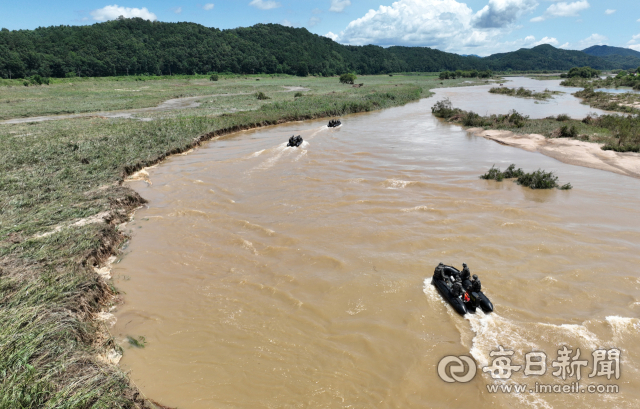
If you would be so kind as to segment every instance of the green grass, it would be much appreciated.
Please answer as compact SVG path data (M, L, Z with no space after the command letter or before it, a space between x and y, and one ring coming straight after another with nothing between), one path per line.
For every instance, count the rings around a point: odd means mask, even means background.
M339 84L337 78L261 77L261 81L221 75L219 81L209 81L207 76L133 81L72 79L38 87L3 87L0 91L4 117L42 115L70 110L83 112L128 106L152 106L169 97L227 92L243 93L232 97L206 97L199 108L154 113L152 122L91 117L53 121L0 125L0 309L0 407L41 408L133 407L140 404L140 395L120 370L101 361L98 356L119 347L103 325L92 318L109 304L117 290L92 270L117 251L126 238L116 227L145 199L122 184L123 178L141 168L159 162L170 154L183 152L210 138L247 128L322 117L333 117L402 105L428 95L430 89L441 85L436 77L405 75L360 77L365 86L358 89ZM138 87L149 86L126 102L113 88ZM311 89L302 96L280 92L284 86L302 86ZM106 222L81 225L76 222L103 214ZM264 92L271 100L257 100L255 92ZM447 86L464 83L447 80ZM131 338L142 345L143 339Z
M305 77L254 75L250 76L224 75L220 74L218 81L210 81L207 75L162 77L114 77L95 79L82 78L64 79L52 79L52 85L47 85L24 87L21 82L6 80L13 85L0 87L0 120L14 118L106 111L123 110L154 107L169 99L184 97L202 96L204 100L217 99L221 97L204 98L213 95L227 95L227 97L237 94L254 95L260 91L270 97L293 98L293 93L285 92L285 86L298 86L310 89L313 94L326 94L332 92L351 92L351 85L340 84L338 77ZM436 76L422 75L396 75L392 77L381 75L379 76L360 76L358 82L364 83L364 88L386 85L414 85L423 88L427 94L429 89L446 86L473 85L462 80L450 80L442 85ZM480 84L479 80L472 84Z

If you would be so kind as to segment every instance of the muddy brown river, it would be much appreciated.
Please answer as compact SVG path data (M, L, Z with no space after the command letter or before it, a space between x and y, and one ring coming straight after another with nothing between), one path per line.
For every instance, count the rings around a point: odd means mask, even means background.
M112 332L125 348L121 366L147 396L167 406L187 409L208 408L635 408L640 404L640 278L640 180L603 171L567 165L550 158L468 135L460 127L440 122L429 113L435 98L384 111L343 117L341 128L328 129L326 120L302 122L238 133L208 143L187 155L173 157L149 171L150 184L137 180L130 185L150 202L127 227L134 234L123 258L112 270L116 286L125 293ZM466 262L495 306L495 313L458 316L429 283L437 262L458 266ZM535 191L510 182L481 181L478 176L495 164L503 168L512 163L529 171L540 168L557 173L562 183L572 182L573 191ZM472 357L478 368L470 383L444 382L438 374L438 362L447 355ZM499 346L510 352L511 366L523 366L508 379L494 379L492 371ZM563 345L571 351L570 362L587 360L577 385L577 373L561 378ZM525 376L525 353L546 353L544 374ZM577 386L576 392L537 391L538 385ZM125 337L145 336L145 348L129 347ZM284 147L292 134L305 138L301 148ZM523 392L493 391L489 388L527 385Z

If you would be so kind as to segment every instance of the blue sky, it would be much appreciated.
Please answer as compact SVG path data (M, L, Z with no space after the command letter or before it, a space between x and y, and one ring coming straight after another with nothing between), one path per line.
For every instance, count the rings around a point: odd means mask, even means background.
M640 0L621 0L617 1L591 0L560 1L550 0L343 0L304 1L288 0L245 0L241 1L219 0L189 1L185 0L119 0L59 1L27 0L12 2L4 0L0 6L0 26L11 30L36 28L40 26L93 24L123 15L127 17L136 16L168 22L186 21L223 29L262 23L277 23L305 28L314 33L328 36L342 44L361 44L427 46L454 53L486 55L531 47L544 43L567 49L583 49L591 45L600 44L632 48L640 52Z

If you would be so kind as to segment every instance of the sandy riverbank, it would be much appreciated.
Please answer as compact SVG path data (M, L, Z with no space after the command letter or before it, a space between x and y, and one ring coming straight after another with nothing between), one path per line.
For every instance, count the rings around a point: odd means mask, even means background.
M532 152L537 152L553 158L565 163L608 171L640 179L640 153L607 151L601 149L602 144L581 141L573 139L561 138L550 138L537 134L515 134L511 131L493 130L485 130L481 128L469 128L467 131L475 135L484 137L502 144L519 148Z

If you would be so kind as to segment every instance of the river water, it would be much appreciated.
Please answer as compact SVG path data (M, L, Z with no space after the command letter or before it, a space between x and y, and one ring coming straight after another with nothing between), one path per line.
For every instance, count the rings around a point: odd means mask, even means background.
M446 97L450 99L454 107L472 111L481 115L504 114L513 109L534 119L538 119L565 113L574 119L582 119L588 115L594 113L600 115L613 113L581 104L581 100L570 94L582 90L582 88L560 86L561 80L539 80L523 77L506 77L502 87L515 88L522 87L537 92L543 92L545 89L562 92L547 100L537 100L529 98L520 98L504 95L488 93L489 89L500 86L495 83L480 86L468 87L434 89L435 96L438 100Z
M175 156L149 171L150 184L140 181L130 183L149 203L128 226L134 234L124 257L112 270L116 286L124 292L113 333L126 350L120 364L146 395L167 406L183 408L560 408L571 407L604 408L637 407L640 402L640 320L640 283L637 267L640 263L640 180L602 171L568 165L542 155L505 146L468 134L459 127L438 121L429 113L435 97L384 111L343 117L341 128L327 129L325 120L294 123L238 133L210 142L186 155ZM464 262L481 278L484 290L495 305L495 313L458 316L428 282L438 262L459 266ZM540 384L565 385L576 379L554 377L552 364L563 344L588 362L579 385L617 384L620 393L489 393L486 385ZM485 181L477 178L494 164L504 168L512 162L528 171L540 168L556 172L562 183L572 182L574 190L533 191L509 181ZM491 364L498 346L514 352L511 365L523 365L528 351L547 353L545 375L524 377L522 368L508 381L495 380L480 368ZM471 355L480 367L470 383L446 383L437 376L438 362L446 355ZM593 351L599 348L620 350L620 379L593 376ZM306 140L300 148L285 148L287 138L298 133ZM146 348L127 347L126 336L146 338ZM542 104L532 105L527 114L535 115Z

